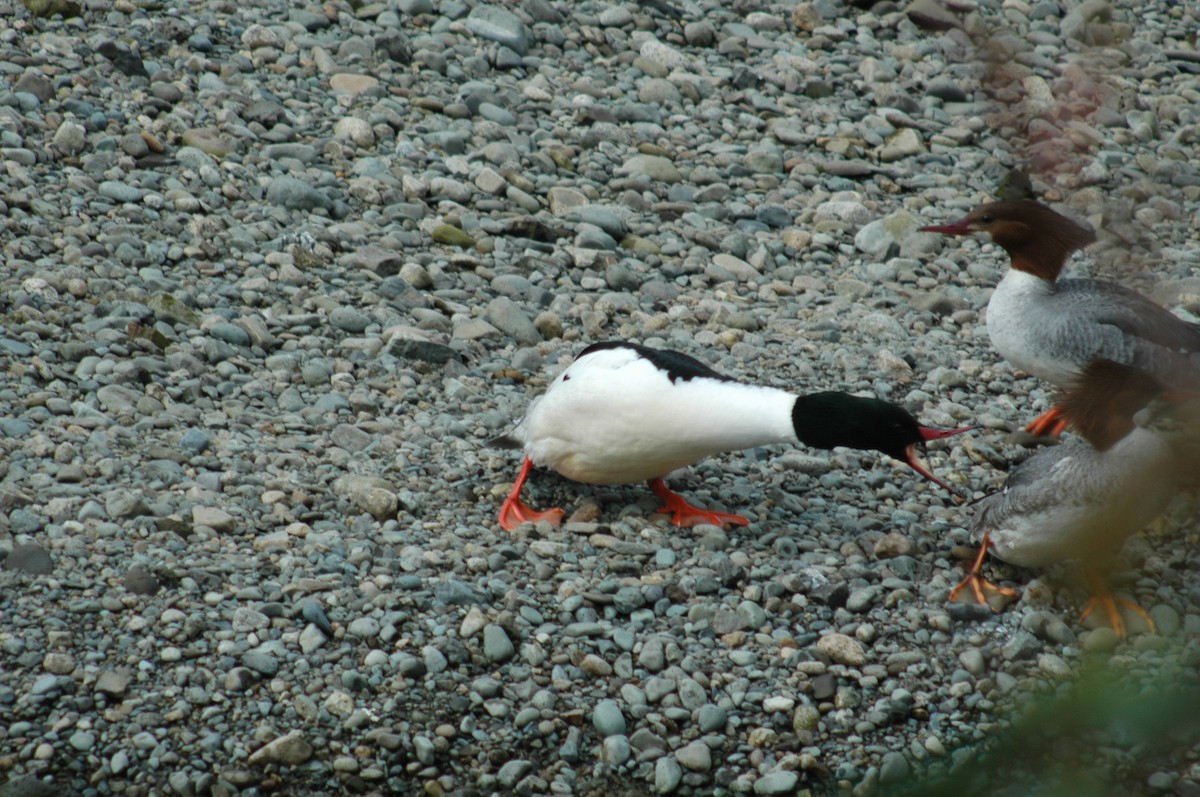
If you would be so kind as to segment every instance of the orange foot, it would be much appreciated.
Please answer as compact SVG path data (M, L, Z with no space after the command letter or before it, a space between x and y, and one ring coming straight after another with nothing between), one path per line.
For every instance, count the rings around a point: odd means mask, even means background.
M969 586L976 603L997 609L992 600L993 596L1002 602L1006 599L1016 599L1021 594L1016 590L996 585L983 577L982 572L982 566L991 543L989 538L986 534L982 541L980 550L966 576L949 594L949 602L956 602L961 592Z
M555 508L543 511L535 511L522 502L519 498L510 497L503 503L499 515L499 521L502 528L507 531L512 531L524 522L536 522L544 520L556 526L562 523L566 513L560 508Z
M702 524L721 526L727 524L749 526L749 521L745 517L702 509L689 504L683 497L670 490L661 479L653 479L648 483L653 493L663 501L664 505L659 512L672 514L672 521L676 526L687 527Z
M1068 422L1059 406L1054 406L1040 415L1027 425L1026 431L1036 436L1057 437L1067 428Z
M561 523L565 516L564 510L557 508L539 512L529 507L520 500L520 492L529 476L533 466L532 460L526 458L512 490L503 503L499 513L499 523L504 530L511 531L518 527L521 523L545 520L556 526Z
M1103 608L1114 631L1119 639L1125 639L1127 635L1127 629L1118 606L1122 606L1130 610L1139 616L1145 621L1150 633L1157 633L1156 625L1147 611L1135 602L1124 598L1114 597L1100 579L1092 573L1088 574L1093 586L1093 593L1080 617L1082 623L1098 606Z

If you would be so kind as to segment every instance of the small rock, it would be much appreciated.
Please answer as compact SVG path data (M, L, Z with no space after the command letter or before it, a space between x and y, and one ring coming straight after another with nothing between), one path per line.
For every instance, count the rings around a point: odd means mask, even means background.
M471 248L475 246L475 241L468 233L459 228L452 225L443 224L435 227L432 233L432 238L434 242L451 246L457 246L463 248Z
M268 186L266 193L266 199L270 203L294 210L302 210L327 209L332 205L332 201L321 191L299 178L288 175L282 175L274 178Z
M674 791L679 785L682 779L683 773L682 769L676 760L667 756L659 757L655 765L654 784L655 792L659 794L668 794Z
M593 711L592 722L598 733L603 737L626 733L626 723L623 713L614 699L603 699L597 703Z
M330 86L334 93L346 95L352 98L376 88L379 84L379 80L373 76L348 73L336 73L330 79Z
M237 520L233 515L219 508L196 505L192 511L192 520L194 525L207 527L219 532L231 532L237 527Z
M675 758L684 768L696 772L708 772L712 766L711 748L702 740L697 740L675 751Z
M14 545L8 556L3 562L4 569L12 571L20 571L36 575L47 575L53 572L53 562L48 552L41 546L35 543L19 543Z
M313 756L314 748L307 741L301 731L297 730L273 740L252 753L247 760L251 766L260 766L266 764L273 763L289 766L294 766L305 763Z
M626 175L645 178L666 183L679 183L682 179L682 175L673 162L663 156L638 154L629 158L617 168L616 173L620 175Z
M146 568L140 565L135 565L128 570L124 582L124 586L130 593L144 595L154 595L159 591L161 585L155 575Z
M489 624L483 628L483 646L484 654L490 661L501 662L511 659L515 652L514 646L503 627L495 624Z
M183 132L180 141L183 147L191 147L215 158L224 158L235 150L234 143L222 135L214 128L193 128Z
M906 757L903 753L892 751L884 754L880 764L879 781L881 785L895 785L903 782L908 778L910 771L910 766Z
M754 794L761 795L793 794L800 777L796 772L783 770L769 773L758 779L754 784Z
M816 644L817 648L830 658L834 662L851 666L861 666L866 660L864 648L858 641L844 634L835 633L821 637Z
M519 55L526 55L530 46L530 37L528 29L517 15L499 6L482 3L473 7L466 20L466 28L473 34L482 38L497 42L508 47Z

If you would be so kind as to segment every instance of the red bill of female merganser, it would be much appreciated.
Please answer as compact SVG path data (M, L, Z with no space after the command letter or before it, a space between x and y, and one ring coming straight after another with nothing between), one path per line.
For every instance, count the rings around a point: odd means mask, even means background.
M1011 266L992 294L987 310L987 328L993 344L1011 364L1060 387L1071 388L1087 363L1097 359L1107 359L1149 372L1168 384L1188 389L1200 389L1200 325L1186 322L1140 294L1116 284L1092 279L1058 279L1070 254L1094 242L1094 232L1032 199L988 203L949 224L921 227L921 231L957 235L986 233L1009 254ZM1065 426L1058 408L1052 408L1029 425L1028 430L1036 434L1059 434Z
M561 509L534 512L518 498L533 465L548 467L569 479L590 484L627 484L645 480L678 526L702 523L749 525L745 517L697 508L667 488L663 480L671 472L714 454L774 443L802 444L827 449L840 446L879 451L909 465L924 477L954 493L954 489L935 477L917 457L918 444L968 431L970 427L942 430L921 426L906 410L887 402L834 391L800 396L779 389L741 383L682 353L615 341L588 346L530 407L509 438L526 452L522 470L500 511L499 522L507 531L526 521L547 520L556 524L565 516Z
M1125 541L1160 515L1194 469L1200 448L1200 399L1169 390L1160 380L1142 371L1101 359L1086 366L1076 387L1065 394L1059 404L1068 422L1087 442L1073 440L1042 450L1020 463L1011 473L1002 489L980 501L972 526L973 535L982 539L982 547L966 578L949 594L952 601L968 585L979 603L987 603L987 592L1016 597L1017 592L991 584L982 577L982 563L988 550L1003 560L1022 567L1041 567L1068 560L1079 560L1092 586L1093 596L1084 617L1097 605L1104 608L1115 631L1123 637L1126 629L1115 604L1122 603L1150 619L1135 603L1115 600L1100 577L1106 563Z

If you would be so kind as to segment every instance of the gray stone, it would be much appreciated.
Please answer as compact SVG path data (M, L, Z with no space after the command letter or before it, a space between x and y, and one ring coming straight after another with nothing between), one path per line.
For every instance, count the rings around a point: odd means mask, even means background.
M487 321L497 329L523 344L530 345L540 342L542 338L532 321L521 307L508 296L499 296L489 302L485 315Z
M138 202L144 197L145 191L120 181L112 180L107 180L100 183L98 190L100 195L117 202L126 203Z
M530 44L529 31L519 17L506 9L495 5L481 4L474 7L469 14L466 21L466 28L476 36L507 46L520 55L524 55L528 52Z
M910 766L905 755L895 750L884 754L880 764L879 775L879 781L881 785L893 785L902 783L908 778L910 771Z
M4 570L25 572L34 575L47 575L53 572L53 562L48 552L41 546L35 543L19 543L14 545L7 558L3 560Z
M289 766L296 766L306 762L313 756L314 748L305 738L302 731L297 730L277 738L250 754L247 762L252 766L259 766L269 763L273 763Z
M702 733L712 733L722 731L725 727L728 720L728 715L725 709L710 703L700 707L697 714L697 725Z
M603 737L626 733L626 720L616 701L611 699L603 699L598 702L593 710L592 721L598 733Z
M515 653L515 648L504 628L495 624L487 624L483 630L483 646L484 654L489 661L502 662L511 659Z
M86 130L83 126L71 121L64 121L55 132L52 141L53 147L64 154L75 155L82 151L86 143Z
M525 759L517 759L508 761L502 765L497 773L497 778L501 786L507 789L512 789L533 767L533 763Z
M683 768L696 772L708 772L712 766L712 756L710 747L702 740L696 740L675 751L675 758Z
M754 794L759 795L793 794L799 779L799 775L793 771L782 770L768 773L754 782Z
M657 794L668 794L674 791L679 785L682 779L683 773L682 769L678 762L669 756L662 756L656 762L654 776L654 789Z
M294 210L302 210L329 209L333 202L321 191L299 178L287 175L274 178L268 186L266 193L266 199L270 203Z
M626 159L617 169L616 173L620 175L642 177L655 181L670 183L677 183L682 180L682 176L678 169L672 161L662 156L639 154Z
M354 308L341 306L334 309L329 315L330 324L334 327L343 331L358 334L362 333L371 325L372 320L368 314Z

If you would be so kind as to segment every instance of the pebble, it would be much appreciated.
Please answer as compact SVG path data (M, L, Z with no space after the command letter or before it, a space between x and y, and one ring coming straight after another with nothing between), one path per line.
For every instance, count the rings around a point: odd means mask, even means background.
M21 543L13 546L3 563L5 569L25 572L34 575L47 575L53 572L54 566L50 554L41 546L35 543Z
M316 209L328 209L332 203L324 193L299 178L288 176L281 176L273 179L267 187L266 198L268 202L288 209L310 211Z
M712 766L712 759L711 750L703 740L696 740L675 751L675 758L682 767L693 772L708 772Z
M468 15L466 21L467 30L479 37L505 45L521 56L527 53L531 44L529 33L524 24L516 14L498 5L486 3L482 3L475 6Z
M503 627L493 624L489 624L483 627L483 646L484 654L490 661L502 662L512 658L515 653L515 647Z
M597 703L592 714L592 722L597 731L602 737L606 737L626 733L626 720L619 706L615 700L605 699Z
M661 757L656 761L654 771L654 791L659 794L669 794L675 791L683 778L683 769L677 761L668 757Z
M304 763L312 757L314 749L306 739L301 731L293 731L270 741L249 755L248 763L253 766L261 766L262 764L273 763L289 766L296 766Z
M866 660L865 650L860 642L843 634L828 634L817 641L817 647L832 660L838 663L853 666L861 666Z
M793 771L776 771L767 774L755 781L753 789L756 795L793 794L799 781L799 775Z

